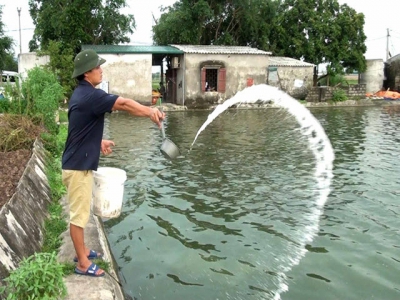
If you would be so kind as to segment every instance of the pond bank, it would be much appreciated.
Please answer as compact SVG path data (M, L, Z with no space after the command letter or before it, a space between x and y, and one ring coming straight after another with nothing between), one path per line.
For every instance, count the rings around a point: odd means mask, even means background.
M392 101L380 99L367 99L353 100L348 100L340 102L302 102L305 107L310 108L315 108L338 107L352 107L375 106L383 106L400 105L400 101ZM273 103L269 102L261 102L257 103L248 104L250 103L245 103L238 105L231 106L230 109L249 109L272 108L279 108L279 106ZM175 111L182 111L191 110L185 106L168 103L162 103L161 106L163 110L168 112ZM201 110L214 110L218 105L214 105L206 109Z

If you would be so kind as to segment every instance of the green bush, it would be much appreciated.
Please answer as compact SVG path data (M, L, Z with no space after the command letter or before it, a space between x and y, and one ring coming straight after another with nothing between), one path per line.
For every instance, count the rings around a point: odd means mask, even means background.
M28 71L28 78L22 82L22 92L27 102L27 108L26 113L29 115L37 115L42 117L43 123L47 130L51 133L56 133L58 127L56 121L56 114L59 104L64 98L64 91L61 85L59 84L55 75L49 71L39 67L36 67Z
M0 99L0 113L6 113L10 112L11 100L10 102L7 98L4 98Z
M14 100L12 100L12 101L7 98L2 98L4 99L0 99L0 113L4 113L17 114L21 115L25 114L27 107L27 101L22 99Z
M49 207L49 217L45 222L45 230L43 247L41 253L36 253L20 263L19 268L11 272L0 284L0 299L13 300L36 300L64 299L67 293L63 278L67 271L72 273L74 264L61 264L57 262L56 252L61 244L60 234L68 228L66 223L61 204L57 201L66 193L61 181L61 168L60 159L68 130L65 125L58 126L55 118L59 103L63 98L63 90L52 73L41 68L37 67L28 72L28 79L23 82L20 92L13 94L12 99L0 99L0 109L5 113L2 117L2 126L0 126L0 136L7 137L4 141L0 139L0 149L8 150L13 149L20 149L26 144L26 149L31 149L33 140L40 135L46 149L50 153L46 166L46 174L48 178L52 194L53 201Z
M17 81L15 84L11 84L7 83L2 86L2 93L4 98L0 99L0 113L23 114L26 112L27 103L22 94L21 85L17 77Z
M4 294L7 295L7 300L28 300L39 299L37 300L63 299L67 294L66 286L63 281L63 265L59 263L58 264L56 252L50 253L36 253L28 258L24 259L20 264L18 269L12 271L9 276L4 281L6 282L6 286L1 288L0 294Z
M335 102L341 102L347 100L347 95L345 91L340 89L338 89L334 91L332 95L332 101Z

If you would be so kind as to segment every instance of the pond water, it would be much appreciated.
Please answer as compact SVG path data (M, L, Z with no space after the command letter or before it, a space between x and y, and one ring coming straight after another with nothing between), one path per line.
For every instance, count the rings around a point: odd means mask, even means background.
M123 113L111 114L106 121L106 137L115 140L115 154L101 159L100 165L120 168L128 172L121 216L104 222L111 249L119 267L124 291L134 299L305 299L400 299L399 269L400 265L399 209L400 183L400 112L382 107L354 108L312 108L312 113L326 131L335 153L335 158L329 196L320 214L316 214L315 159L306 139L300 132L298 122L283 109L237 110L231 109L218 116L199 136L190 151L191 142L211 111L169 112L165 125L166 135L177 144L183 154L174 161L168 161L160 153L161 132L147 119L133 118Z

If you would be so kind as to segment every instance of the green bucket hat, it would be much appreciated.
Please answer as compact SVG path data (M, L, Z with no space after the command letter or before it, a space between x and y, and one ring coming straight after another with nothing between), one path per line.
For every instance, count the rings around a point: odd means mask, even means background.
M94 50L88 49L82 51L76 55L74 62L74 71L72 77L73 78L75 78L89 71L106 62L106 60L98 56L98 55Z

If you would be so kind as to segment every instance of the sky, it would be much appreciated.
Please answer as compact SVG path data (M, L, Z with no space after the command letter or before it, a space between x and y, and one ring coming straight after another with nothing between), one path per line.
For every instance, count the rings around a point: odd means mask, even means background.
M392 56L400 53L400 34L398 6L399 0L382 0L378 1L354 0L337 0L341 4L346 4L365 16L364 32L367 37L366 43L367 47L367 51L365 55L367 59L381 59L386 62L387 40L389 40L389 50ZM3 5L3 11L2 20L5 25L4 30L6 35L12 37L15 41L15 53L20 54L19 29L19 20L17 8L21 8L20 18L21 24L21 42L22 54L30 51L28 46L33 34L34 26L31 18L29 12L28 0L0 0L0 5ZM124 9L122 13L129 13L135 15L136 25L136 29L134 33L131 37L131 45L152 45L152 27L154 24L152 13L157 20L161 14L159 7L172 5L177 0L125 0L129 7ZM387 38L387 28L391 37Z

